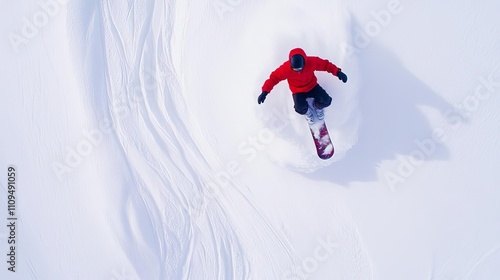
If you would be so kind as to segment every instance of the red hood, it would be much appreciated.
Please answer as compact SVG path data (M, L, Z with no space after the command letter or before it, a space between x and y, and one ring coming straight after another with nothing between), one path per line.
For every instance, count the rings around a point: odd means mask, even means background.
M303 56L305 60L307 58L306 54L304 50L300 48L294 48L296 49L292 49L289 54L289 61L293 55L299 54Z

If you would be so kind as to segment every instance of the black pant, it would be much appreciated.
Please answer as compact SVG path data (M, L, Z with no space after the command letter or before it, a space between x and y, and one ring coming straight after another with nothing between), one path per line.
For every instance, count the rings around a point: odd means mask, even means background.
M293 94L294 106L296 112L303 115L307 112L308 108L307 98L314 98L314 104L317 109L322 109L331 105L332 99L322 87L318 83L313 89L308 92L301 93L297 93Z

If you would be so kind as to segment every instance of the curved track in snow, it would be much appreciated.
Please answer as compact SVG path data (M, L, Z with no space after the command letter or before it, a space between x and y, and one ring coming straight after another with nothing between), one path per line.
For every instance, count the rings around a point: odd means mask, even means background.
M222 186L220 175L215 171L223 169L220 147L213 147L206 141L206 137L214 137L213 132L199 124L200 112L193 112L186 99L183 76L186 69L178 62L183 56L184 38L189 9L188 4L171 1L114 2L103 1L93 6L89 3L85 10L90 11L86 21L76 26L82 37L82 50L95 48L87 63L99 65L83 71L83 75L93 84L103 83L102 93L89 90L90 99L94 100L97 114L110 118L117 144L121 147L131 178L122 197L123 208L121 231L116 236L125 249L137 275L142 279L274 279L304 276L293 269L303 266L303 261L281 228L257 204L244 182L229 177ZM357 275L370 278L361 244L357 239L354 225L339 211L335 217L342 228L336 233L338 240L350 245L340 251L339 259L348 256L356 261L342 270L348 279ZM358 272L350 276L344 272L356 268ZM95 49L96 40L102 48Z
M109 111L118 141L122 148L133 178L124 210L123 222L124 232L131 232L136 244L123 244L130 252L129 257L141 279L235 279L248 279L250 268L237 226L227 209L221 195L210 194L206 187L208 182L214 182L212 167L217 165L215 156L207 156L207 150L201 153L196 133L196 120L191 119L178 80L171 53L172 37L177 32L183 32L175 24L176 16L183 16L174 3L165 4L162 0L139 4L103 1L95 14L101 24L97 25L102 35L103 55L105 59L103 72L107 85L106 93ZM280 257L284 254L291 258L286 239L269 224L264 216L255 209L250 201L241 192L236 194L255 214L248 219L255 224L264 224L258 229L265 239L275 239L276 244L266 260L275 267L279 267ZM143 256L137 257L137 251L143 251ZM277 257L273 264L272 257ZM143 265L151 269L143 269Z

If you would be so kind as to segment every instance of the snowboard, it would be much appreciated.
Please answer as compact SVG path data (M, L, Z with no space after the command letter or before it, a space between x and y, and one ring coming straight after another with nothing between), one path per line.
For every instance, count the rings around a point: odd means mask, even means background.
M316 109L313 103L314 99L308 98L307 100L310 108L313 112L314 123L310 124L308 123L310 130L312 136L314 141L318 157L325 160L331 158L334 153L334 147L332 142L324 119L320 120L317 118Z

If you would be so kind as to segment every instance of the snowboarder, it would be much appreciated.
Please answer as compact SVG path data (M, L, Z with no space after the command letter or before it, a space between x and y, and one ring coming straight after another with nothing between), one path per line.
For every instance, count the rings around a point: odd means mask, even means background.
M314 122L313 113L307 102L306 98L314 98L314 105L316 109L317 118L321 121L324 117L324 108L330 106L332 99L328 94L318 83L313 71L326 71L338 77L342 82L347 83L347 76L334 64L327 60L312 56L307 56L304 50L300 48L295 48L290 51L289 56L289 60L285 62L270 74L270 77L267 79L262 87L262 92L258 98L258 104L263 103L269 93L270 93L274 86L283 80L287 79L293 97L295 110L298 114L305 115L306 119L310 125Z

